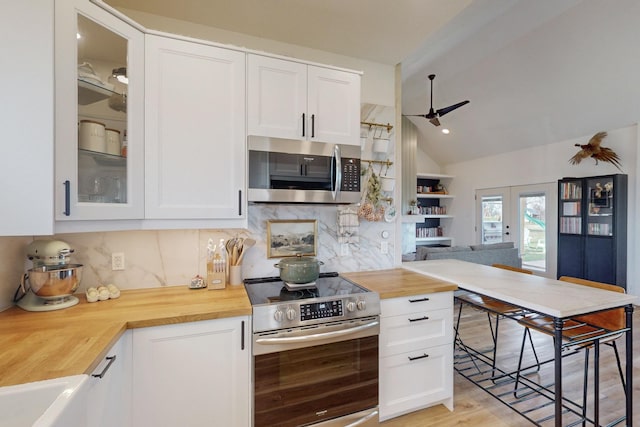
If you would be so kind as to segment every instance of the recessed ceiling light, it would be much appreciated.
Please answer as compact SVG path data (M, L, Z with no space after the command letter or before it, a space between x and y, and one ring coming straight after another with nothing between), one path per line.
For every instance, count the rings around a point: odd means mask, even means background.
M77 33L76 37L77 35L77 39L81 39L82 37L80 33Z
M449 134L450 132L450 130L446 128L444 128L440 131L444 134Z

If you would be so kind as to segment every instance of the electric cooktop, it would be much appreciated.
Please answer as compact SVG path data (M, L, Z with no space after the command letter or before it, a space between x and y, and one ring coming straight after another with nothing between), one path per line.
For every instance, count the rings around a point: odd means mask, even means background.
M338 320L345 320L380 315L379 295L342 277L337 273L331 273L321 273L314 286L304 289L289 290L284 282L278 277L257 278L244 280L244 285L252 305L253 323L254 332L309 325Z

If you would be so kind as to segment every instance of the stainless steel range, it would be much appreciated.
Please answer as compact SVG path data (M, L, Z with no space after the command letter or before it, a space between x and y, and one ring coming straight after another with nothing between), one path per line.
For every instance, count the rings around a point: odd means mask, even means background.
M277 277L244 280L245 286L252 305L253 317L254 393L254 426L299 426L303 425L326 426L342 426L355 423L359 426L378 425L378 343L380 304L378 295L334 273L322 273L314 284L300 289L291 289Z

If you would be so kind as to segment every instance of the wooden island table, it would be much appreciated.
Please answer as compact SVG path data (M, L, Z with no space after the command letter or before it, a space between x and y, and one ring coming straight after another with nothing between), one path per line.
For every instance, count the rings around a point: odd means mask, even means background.
M637 302L636 296L593 288L539 276L531 275L453 259L408 262L402 265L405 269L457 284L460 289L486 296L517 306L529 311L552 317L554 321L554 406L555 426L563 426L562 357L562 328L566 319L581 315L624 307L627 326L619 332L625 333L626 343L625 351L626 373L625 391L626 395L626 425L632 426L632 392L633 388L632 373L633 366L632 325L633 304ZM597 405L594 423L598 425Z

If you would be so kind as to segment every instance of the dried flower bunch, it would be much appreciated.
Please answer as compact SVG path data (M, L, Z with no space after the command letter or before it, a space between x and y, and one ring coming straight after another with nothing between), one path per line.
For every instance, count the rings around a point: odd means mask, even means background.
M363 172L367 179L362 181L365 182L364 196L359 209L358 210L358 216L368 221L374 222L383 220L385 213L385 207L382 201L381 184L379 176L374 171L371 165Z

